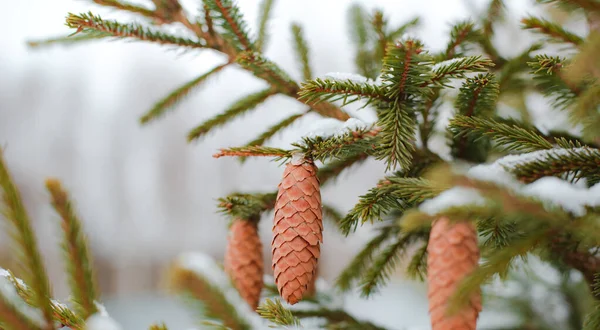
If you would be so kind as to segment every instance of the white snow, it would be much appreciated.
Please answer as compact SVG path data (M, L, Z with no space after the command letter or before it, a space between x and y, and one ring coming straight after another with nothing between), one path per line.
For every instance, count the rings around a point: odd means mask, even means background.
M583 216L586 212L586 206L594 207L600 205L600 183L588 189L580 184L574 184L556 177L545 177L527 185L518 181L509 171L517 165L545 158L552 155L563 155L573 152L579 153L584 152L589 152L590 148L582 148L566 149L556 148L515 155L509 155L499 159L493 163L476 165L465 172L468 177L481 181L493 183L499 186L504 187L519 195L532 197L542 202L548 207L557 206L576 216ZM485 203L485 198L474 189L462 187L455 187L442 193L438 196L421 204L419 209L427 214L435 215L452 206L479 205Z
M368 124L361 120L356 118L350 118L344 122L336 119L330 118L324 118L316 121L310 126L308 132L305 136L311 138L319 137L326 138L342 135L351 131L356 131L362 129L366 129L368 126Z
M19 311L29 319L35 323L42 327L44 323L43 318L41 311L28 305L18 294L13 284L7 276L2 276L4 277L0 277L0 293L6 298L7 302L11 304Z
M107 316L98 313L89 317L86 322L86 330L122 330L123 328L113 319Z
M368 83L374 83L374 81L368 78L358 74L352 73L332 72L330 72L325 74L322 78L323 79L327 79L341 81L350 81L356 83L363 83L361 84Z
M97 313L102 316L109 317L109 315L104 305L100 303L97 301L94 302L98 311Z
M19 279L21 278L14 277L11 272L3 268L0 268L0 277L3 277L8 279L12 281L13 279L21 286L26 287L26 285L23 280Z
M443 192L439 195L422 203L419 207L420 210L430 215L435 215L449 208L468 205L482 205L485 203L485 199L476 189L464 187L453 187Z
M432 66L432 71L436 71L441 68L441 67L450 65L456 62L463 60L466 57L457 57L451 59L436 63Z

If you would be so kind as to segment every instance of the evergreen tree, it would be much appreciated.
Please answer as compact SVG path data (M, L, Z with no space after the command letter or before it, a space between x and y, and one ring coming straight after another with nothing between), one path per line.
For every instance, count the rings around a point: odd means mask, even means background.
M357 319L336 305L330 293L313 289L320 249L327 249L327 242L322 243L322 218L334 221L344 235L351 236L358 226L372 226L376 234L338 276L335 286L343 291L358 287L366 298L382 288L401 257L410 256L406 272L414 278L428 279L432 329L475 329L479 311L495 304L507 307L518 318L501 329L600 329L600 56L600 3L596 0L538 0L539 5L553 6L589 23L589 34L579 35L548 19L530 16L522 18L522 27L544 37L516 57L502 57L494 44L495 28L505 9L502 0L492 0L482 20L458 22L451 29L447 48L438 53L428 52L426 42L406 37L404 33L418 24L418 18L402 24L391 24L383 11L368 12L358 5L349 11L357 74L313 77L302 27L294 23L291 30L303 81L299 83L261 53L268 40L267 23L275 1L263 0L258 31L252 34L237 5L229 0L203 0L203 11L197 15L187 13L177 0L153 0L153 7L144 7L117 0L94 0L98 4L149 18L153 24L136 24L105 19L93 13L69 14L65 23L74 30L72 35L33 42L32 46L113 38L137 40L195 50L212 49L224 55L224 63L192 80L161 99L139 120L144 124L163 116L204 81L228 66L238 66L268 83L269 87L239 99L228 108L191 130L186 137L191 141L245 113L275 95L282 94L306 104L306 112L290 116L272 126L246 145L221 149L214 157L267 157L287 163L279 189L266 193L238 192L221 198L219 206L232 225L227 271L234 284L213 261L203 255L185 254L176 262L171 275L172 288L183 293L201 311L206 324L228 329L256 329L265 325L265 319L274 325L355 329L384 329L377 325ZM0 175L5 218L11 227L25 278L24 283L6 271L0 297L0 321L5 329L54 329L61 325L78 330L106 316L99 302L85 236L67 193L56 179L46 181L53 206L62 220L65 256L73 297L68 306L51 299L51 293L26 210L1 156ZM320 187L331 183L339 174L371 157L387 164L380 183L366 192L345 216L327 204L328 197L320 194ZM304 138L287 150L267 146L274 136L310 111L339 121L338 131ZM537 128L524 99L532 93L541 93L549 100L548 113L553 109L565 111L576 134L565 131L543 131ZM256 227L257 221L273 221L273 265L276 277L261 284ZM550 311L540 310L525 289L534 282L556 292L568 310L567 321L556 324ZM355 101L375 110L377 121L365 124L349 116L342 108ZM534 265L536 260L559 275L558 283L545 283L535 271L524 273L518 270ZM522 284L523 291L511 297L494 288L499 280ZM159 25L182 23L195 37L181 37L163 31ZM450 149L449 156L432 151L432 138L444 136ZM509 104L519 111L518 119L502 117L498 107ZM441 110L446 105L454 109L450 122L440 131ZM262 289L263 303L253 312L257 291ZM162 324L151 329L167 329Z

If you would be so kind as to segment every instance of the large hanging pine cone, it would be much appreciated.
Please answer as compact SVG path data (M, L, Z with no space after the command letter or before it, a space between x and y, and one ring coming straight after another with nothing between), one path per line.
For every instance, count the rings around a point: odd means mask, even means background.
M279 188L275 209L272 246L274 276L281 297L291 304L295 304L303 297L314 277L320 252L320 242L322 242L322 214L319 182L316 176L317 168L311 160L294 157L291 162L287 164Z
M255 310L259 303L261 291L263 287L263 277L264 271L263 266L262 245L259 237L256 223L244 220L236 219L231 226L229 235L227 248L224 260L224 267L226 272L232 279L234 285L244 300Z
M429 309L433 330L475 330L478 316L481 309L481 295L479 291L472 295L468 304L452 315L447 314L448 302L458 286L467 275L475 270L478 265L479 253L477 242L477 234L473 224L466 222L452 223L447 217L441 217L434 222L430 235L428 247L428 287Z

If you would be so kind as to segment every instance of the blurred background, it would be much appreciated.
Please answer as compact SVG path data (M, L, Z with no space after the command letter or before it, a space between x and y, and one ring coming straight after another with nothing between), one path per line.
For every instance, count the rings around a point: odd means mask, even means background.
M187 130L224 109L239 97L262 88L263 83L242 70L230 67L195 92L164 118L142 127L137 119L172 90L223 61L216 53L193 51L184 53L153 44L113 41L103 41L37 49L28 48L26 41L69 33L63 22L66 14L93 11L107 18L136 19L81 0L37 0L17 1L1 0L4 13L0 26L0 140L10 169L21 190L36 228L56 297L63 300L68 293L59 246L60 233L59 220L50 207L43 183L46 177L58 177L73 195L91 242L104 301L110 314L128 329L143 329L153 322L164 320L171 329L184 329L194 322L177 300L167 298L164 283L165 273L174 258L184 251L202 251L221 261L225 249L227 221L216 212L216 199L234 191L273 191L282 175L279 165L266 159L251 159L242 165L236 159L215 159L210 156L219 148L244 144L254 138L264 127L303 109L300 103L282 96L271 98L252 115L236 121L211 134L198 143L187 144L185 137ZM346 11L353 1L277 1L269 27L270 35L266 55L299 80L301 74L292 50L290 22L299 22L304 28L315 76L333 72L355 72ZM421 38L431 50L437 51L446 46L451 23L482 14L488 0L401 1L385 0L361 0L366 8L382 8L394 26L420 15L422 24L410 34ZM400 271L381 294L365 302L353 294L345 298L349 310L393 329L428 329L425 285L404 280ZM361 195L380 180L384 167L374 162L368 162L345 173L322 193L325 200L343 211L350 209ZM319 275L331 282L371 234L368 226L347 238L341 237L332 226L327 226ZM500 48L510 55L519 53L527 43L519 29L496 34ZM314 117L307 116L271 144L277 146L289 145L309 130ZM507 1L508 18L515 28L520 18L534 11L529 1ZM256 27L259 0L239 0L239 4L251 28ZM266 260L270 259L270 220L265 219L260 226ZM0 241L2 266L9 267L11 260L7 236ZM193 13L201 1L180 1ZM369 121L373 114L361 109L356 115ZM494 323L494 316L483 313L482 324ZM136 0L130 2L147 4L151 1ZM267 260L266 271L272 272Z

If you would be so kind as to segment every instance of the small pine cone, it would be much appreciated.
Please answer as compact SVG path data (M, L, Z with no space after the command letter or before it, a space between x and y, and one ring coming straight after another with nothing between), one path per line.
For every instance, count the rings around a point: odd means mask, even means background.
M427 251L428 251L428 288L429 310L433 330L475 330L478 316L481 309L481 293L477 292L472 295L468 304L451 316L446 313L449 301L458 286L465 277L476 269L478 265L479 253L477 242L477 233L473 224L467 222L453 223L446 217L441 217L434 222L430 235Z
M263 277L264 271L263 267L262 244L259 237L256 223L244 220L236 219L231 226L224 262L224 267L226 272L231 278L234 285L242 297L250 306L254 310L257 308L260 298L261 291L263 287Z
M323 228L320 190L316 167L312 161L304 158L300 159L294 157L291 162L287 164L279 187L274 216L272 248L274 277L281 297L291 304L297 303L305 294L316 273L317 262L320 255L320 242L322 242L322 232Z

